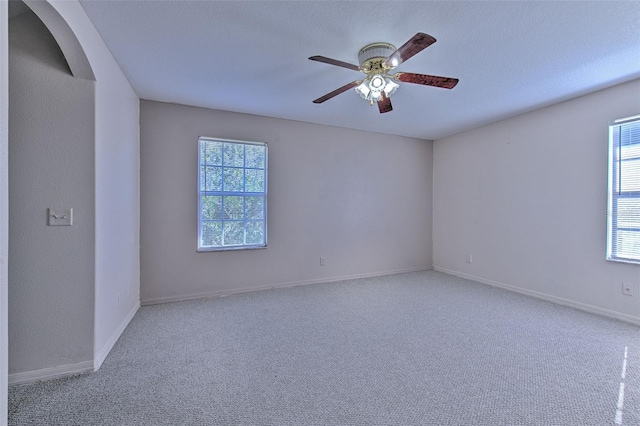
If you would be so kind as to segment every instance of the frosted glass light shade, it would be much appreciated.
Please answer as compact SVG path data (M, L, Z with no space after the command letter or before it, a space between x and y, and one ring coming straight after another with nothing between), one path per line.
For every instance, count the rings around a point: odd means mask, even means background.
M355 91L364 99L371 102L376 102L381 99L384 93L385 97L390 97L397 89L400 86L390 78L379 74L375 74L364 80L360 85L355 88Z

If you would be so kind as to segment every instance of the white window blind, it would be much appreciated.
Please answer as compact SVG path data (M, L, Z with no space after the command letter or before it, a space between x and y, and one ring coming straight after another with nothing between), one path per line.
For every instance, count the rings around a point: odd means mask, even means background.
M640 263L640 115L624 119L617 120L610 125L609 138L609 169L608 224L607 259L622 262Z
M207 251L266 247L267 243L267 145L263 143L234 141L200 137L199 141L198 200L198 251Z

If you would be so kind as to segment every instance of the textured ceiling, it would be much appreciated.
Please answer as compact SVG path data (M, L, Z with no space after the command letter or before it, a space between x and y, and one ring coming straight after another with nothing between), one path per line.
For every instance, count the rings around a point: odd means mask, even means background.
M640 77L640 2L610 1L481 1L417 2L329 1L80 1L140 98L428 139L435 139ZM318 105L311 100L363 76L360 72L307 60L310 55L321 55L357 64L358 49L369 43L383 41L399 46L419 31L434 36L438 41L400 66L396 70L460 78L460 83L452 90L403 83L392 97L394 111L382 115L352 90Z

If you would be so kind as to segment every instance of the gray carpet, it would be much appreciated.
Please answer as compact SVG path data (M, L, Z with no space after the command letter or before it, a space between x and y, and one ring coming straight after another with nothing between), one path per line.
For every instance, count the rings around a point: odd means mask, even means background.
M640 327L567 308L432 271L263 291L218 298L142 307L97 373L11 388L9 395L9 425L563 425L640 425ZM625 347L627 356L624 380L622 374ZM620 397L621 381L624 387L624 399Z

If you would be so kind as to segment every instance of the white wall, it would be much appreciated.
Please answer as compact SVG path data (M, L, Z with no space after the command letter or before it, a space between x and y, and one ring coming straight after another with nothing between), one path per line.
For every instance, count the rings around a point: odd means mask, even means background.
M263 117L148 101L141 101L141 300L147 303L293 283L301 283L429 268L432 264L431 242L432 178L432 142L420 140ZM197 143L199 135L241 140L268 142L269 149L268 202L268 249L197 253ZM326 257L326 266L319 266L320 256Z
M96 222L95 277L95 356L96 368L101 365L111 348L139 307L140 271L139 251L140 243L139 233L140 213L139 178L139 99L81 6L77 1L58 0L51 3L73 30L87 56L96 79L95 120L95 200Z
M434 203L433 226L434 268L494 284L640 323L640 267L605 261L606 232L608 123L612 120L640 113L640 81L637 80L434 142ZM635 297L622 296L622 281L635 283L637 293ZM472 254L472 263L466 263L466 254Z
M8 375L8 6L7 2L0 2L0 426L7 424L7 397Z
M90 368L93 360L94 276L95 217L94 212L94 81L73 78L56 42L42 22L30 11L9 21L9 254L11 261L9 265L9 374L48 369L62 365L77 365L79 369ZM73 226L47 227L47 207L57 208L68 207L75 209Z
M75 56L67 58L80 65L81 75L95 75L95 99L91 106L95 126L89 145L95 153L95 161L90 161L91 175L81 188L92 192L91 204L94 214L92 238L95 244L85 252L92 257L84 263L94 271L92 279L87 282L93 296L90 301L74 304L68 309L78 311L91 310L92 316L83 324L90 328L90 356L88 362L90 369L99 367L139 306L139 100L82 8L77 1L50 1L46 3L29 0L25 2L49 24L56 26L52 31L61 37L57 42L68 48L63 51ZM51 377L77 370L72 364L58 366L48 370L38 370L10 376L9 381L13 383ZM69 117L63 116L52 125L60 127L68 125ZM75 254L59 260L61 264L77 262ZM83 68L79 54L86 54L90 69ZM29 312L28 307L17 304L14 310Z

